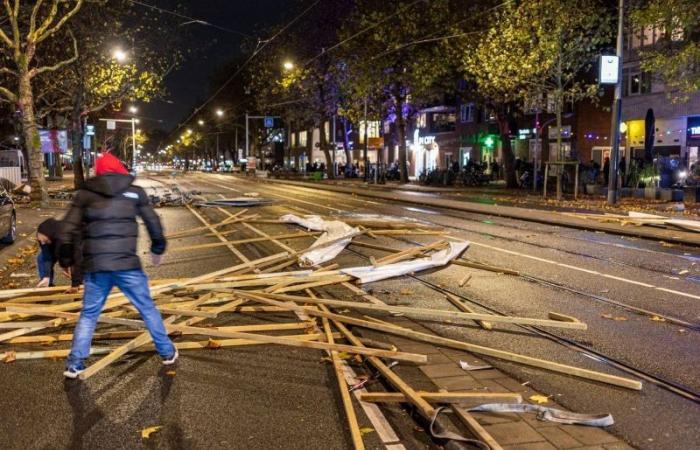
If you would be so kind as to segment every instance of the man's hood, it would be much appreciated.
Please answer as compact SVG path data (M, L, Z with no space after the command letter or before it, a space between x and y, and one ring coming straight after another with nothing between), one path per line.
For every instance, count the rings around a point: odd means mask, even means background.
M134 176L112 173L108 173L103 175L92 178L87 181L84 186L85 189L105 196L112 197L119 195L124 192L130 187L134 180Z

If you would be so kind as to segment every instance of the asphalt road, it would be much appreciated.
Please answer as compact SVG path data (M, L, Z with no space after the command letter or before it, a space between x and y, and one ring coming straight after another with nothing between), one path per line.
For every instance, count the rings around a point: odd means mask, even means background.
M629 308L640 308L692 324L700 324L700 291L697 248L669 247L662 243L486 216L392 203L309 188L269 183L222 175L196 175L186 179L191 185L224 191L223 195L234 197L246 192L257 192L301 212L325 214L370 213L412 217L445 226L453 235L473 242L466 256L478 261L509 268L626 305L622 307L554 286L547 286L520 278L456 266L420 277L481 302L486 306L514 315L544 317L551 310L576 317L588 324L588 331L554 331L557 335L567 337L629 365L700 392L700 376L697 369L700 365L700 332L691 328L633 312ZM574 411L596 413L609 411L617 419L613 431L635 446L646 449L683 449L700 448L700 405L647 382L640 393L583 381L492 359L494 365L522 381L529 381L534 388L554 396L557 402ZM509 332L493 333L470 327L455 327L433 324L430 328L442 335L538 357L622 375L619 371L554 342L513 328ZM418 307L448 308L447 302L433 290L417 283L411 285L415 292L410 298L394 298ZM376 292L396 292L403 281L393 281L374 287ZM457 284L466 272L474 275L466 289L458 289Z
M251 191L279 202L254 211L271 216L287 213L333 215L367 213L412 217L445 226L453 235L473 242L466 256L477 261L510 268L603 298L599 299L522 278L454 266L417 277L512 315L543 317L551 310L574 316L588 324L588 331L553 331L637 368L700 392L700 331L635 313L629 308L641 308L693 324L700 324L700 285L691 278L700 276L697 249L665 246L659 243L513 220L375 200L295 186L263 183L229 176L196 174L173 179L184 188L200 190L208 198L235 197ZM322 353L261 345L257 347L184 352L173 377L161 369L155 357L132 356L94 376L87 384L62 381L62 361L40 360L0 365L0 382L4 389L0 399L2 448L233 448L338 449L351 447L330 366L320 363ZM490 359L492 365L554 398L556 402L576 412L612 413L617 423L611 430L639 449L700 449L700 405L647 382L640 393ZM513 326L499 326L500 332L488 332L472 326L458 327L425 322L426 326L447 337L624 376L631 376L554 342ZM191 254L172 252L159 268L145 267L152 278L190 277L227 267L235 260L227 249L219 247ZM388 303L430 308L451 309L442 294L416 280L400 279L369 285L374 294ZM407 448L424 448L430 444L401 408L388 409L388 420ZM200 223L185 208L163 208L158 210L169 232L196 227ZM365 256L385 254L355 247L340 258L341 266L367 263ZM408 237L404 239L386 239L386 244L406 248L412 241L431 242L434 238ZM275 247L253 246L243 251L251 258L279 251ZM288 316L246 315L248 322L289 321ZM171 247L212 242L211 236L171 242ZM152 426L164 427L146 441L140 437L141 429ZM223 214L208 208L203 214L212 222L224 219ZM368 448L379 448L378 439L371 433L364 438ZM469 285L461 289L456 284L468 273L472 275ZM625 304L627 308L605 303L605 298ZM266 230L274 235L285 227L272 227ZM360 414L361 426L368 426L367 418ZM410 380L419 386L425 380ZM141 251L148 252L145 239Z

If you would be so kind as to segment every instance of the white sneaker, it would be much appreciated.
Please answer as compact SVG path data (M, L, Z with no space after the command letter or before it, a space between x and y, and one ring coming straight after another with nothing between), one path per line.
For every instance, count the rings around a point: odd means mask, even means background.
M179 352L178 351L176 347L175 352L172 356L162 360L162 364L165 365L171 365L175 363L179 356Z
M66 369L63 373L64 377L71 379L76 379L81 373L85 371L85 368L78 368L73 367Z

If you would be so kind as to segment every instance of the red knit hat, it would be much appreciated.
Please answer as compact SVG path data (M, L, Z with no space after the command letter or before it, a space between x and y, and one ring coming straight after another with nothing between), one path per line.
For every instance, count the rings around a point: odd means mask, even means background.
M119 174L128 175L128 172L119 159L110 153L104 153L99 157L97 158L96 163L95 169L98 176L108 173L115 173Z

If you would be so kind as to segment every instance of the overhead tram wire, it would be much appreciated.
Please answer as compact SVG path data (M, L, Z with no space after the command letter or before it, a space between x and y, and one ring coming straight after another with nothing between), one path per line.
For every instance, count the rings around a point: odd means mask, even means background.
M268 39L262 40L258 39L258 44L255 50L227 80L205 101L199 106L183 121L176 127L171 134L175 133L182 128L195 116L224 90L259 53L283 33L293 25L317 5L321 2L321 0L317 0ZM137 0L128 0L132 2Z
M200 25L206 26L230 33L239 35L243 37L253 37L252 35L236 30L214 24L204 20L188 16L184 14L158 7L154 5L142 2L138 0L128 0L130 3L147 8L148 8L163 14L168 14L179 18L188 20L188 23L196 23Z

